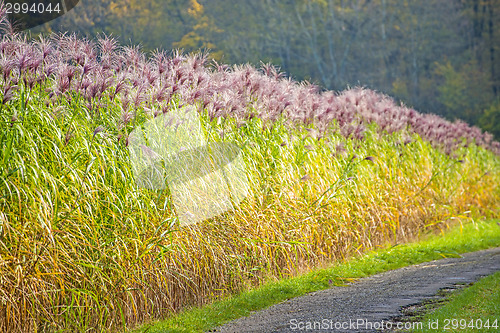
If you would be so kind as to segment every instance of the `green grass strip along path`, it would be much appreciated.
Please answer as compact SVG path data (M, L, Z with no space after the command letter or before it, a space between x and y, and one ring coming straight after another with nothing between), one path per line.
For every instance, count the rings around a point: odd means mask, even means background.
M222 300L201 308L192 308L161 322L145 325L133 332L163 333L168 332L202 332L216 327L226 322L240 317L249 315L251 311L259 310L288 299L334 286L339 286L355 279L410 265L447 257L457 257L461 253L476 251L500 245L500 222L496 220L489 220L456 225L451 230L438 235L429 235L426 240L415 243L399 245L384 249L378 250L342 263L336 264L328 268L315 270L303 275L281 281L268 283L256 289L243 292L230 298ZM470 312L470 316L474 317L478 308L465 309ZM497 287L496 299L497 304L496 310L498 314L499 295ZM451 314L445 313L441 316L451 316ZM462 311L453 308L449 311Z
M483 278L468 288L458 293L452 295L449 302L435 311L428 314L421 320L423 329L414 332L436 332L440 331L457 332L500 332L500 272L497 273Z

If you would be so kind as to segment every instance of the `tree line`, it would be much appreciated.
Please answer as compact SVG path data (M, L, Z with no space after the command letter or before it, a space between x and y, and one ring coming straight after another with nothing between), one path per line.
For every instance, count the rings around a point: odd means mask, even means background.
M484 128L500 138L500 23L500 0L355 0L232 0L153 0L146 2L135 0L81 0L75 9L62 17L36 29L33 33L53 31L72 31L91 37L101 33L112 34L124 44L140 44L145 50L164 49L183 49L186 53L207 49L215 60L229 64L271 62L294 79L310 81L325 89L341 90L349 86L364 86L386 93L423 112L435 113L450 119L460 118Z

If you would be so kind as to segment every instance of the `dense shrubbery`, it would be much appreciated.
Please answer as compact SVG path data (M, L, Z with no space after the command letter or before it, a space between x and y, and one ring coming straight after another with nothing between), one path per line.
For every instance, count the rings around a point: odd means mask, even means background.
M137 48L121 47L107 36L94 42L60 34L33 42L21 34L4 33L0 41L0 145L3 151L0 160L0 329L8 331L73 330L106 331L166 315L187 305L200 304L271 277L286 276L324 262L341 258L386 242L405 241L418 236L426 227L439 225L456 217L498 215L499 144L488 134L461 122L451 123L433 115L423 115L373 91L357 88L338 94L284 78L272 67L208 65L204 55L165 54L159 51L148 57ZM197 105L210 141L228 140L242 146L253 192L236 210L192 226L177 228L168 193L136 188L128 165L127 140L132 129L151 118L186 104Z

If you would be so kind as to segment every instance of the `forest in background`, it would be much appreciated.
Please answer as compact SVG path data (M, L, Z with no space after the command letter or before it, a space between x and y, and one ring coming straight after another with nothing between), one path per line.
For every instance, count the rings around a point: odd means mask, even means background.
M90 37L103 33L112 35L127 45L141 44L144 50L165 49L181 49L187 52L207 50L216 61L229 64L270 62L295 80L307 80L325 89L341 90L349 86L363 86L383 92L422 112L438 114L452 120L458 118L479 126L500 138L500 0L431 0L419 1L397 0L251 0L210 0L152 0L147 2L136 0L82 0L71 12L32 31L35 35L40 32L73 32Z

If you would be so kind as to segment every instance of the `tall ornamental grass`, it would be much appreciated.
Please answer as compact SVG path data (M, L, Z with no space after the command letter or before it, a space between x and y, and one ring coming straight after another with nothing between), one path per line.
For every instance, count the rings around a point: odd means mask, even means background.
M201 305L270 279L289 276L381 245L414 240L425 231L446 228L451 221L499 216L500 146L489 134L459 121L452 123L434 115L421 114L371 90L357 88L336 93L287 79L269 64L257 69L248 65L231 67L208 61L206 55L157 52L145 56L137 47L122 47L106 36L94 42L71 35L53 35L35 40L14 32L4 18L0 47L0 332L48 332L52 331L105 332L124 329L196 305ZM251 191L236 209L194 225L180 226L168 190L146 190L135 185L127 147L130 132L148 120L188 105L196 106L209 142L231 142L241 147Z

